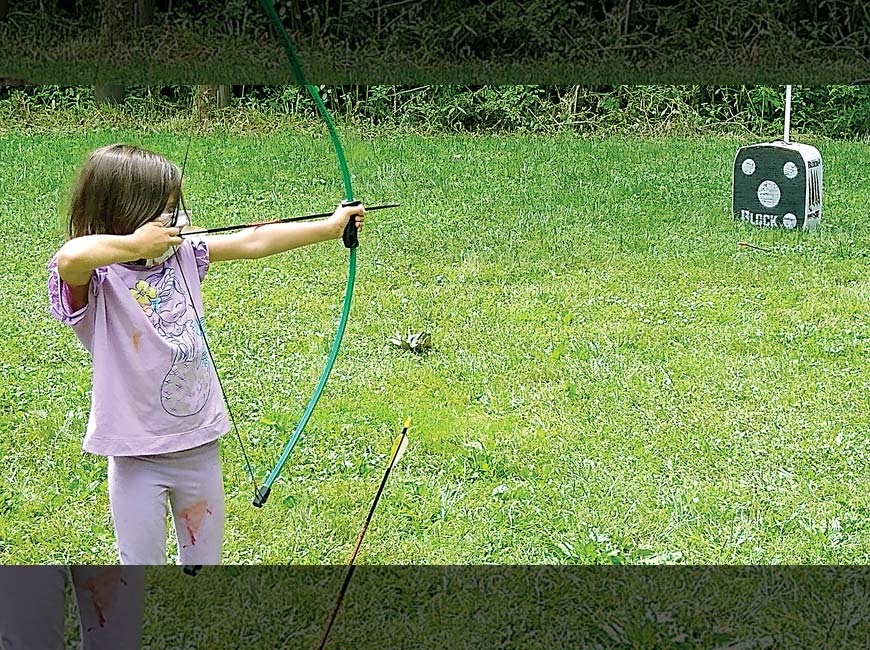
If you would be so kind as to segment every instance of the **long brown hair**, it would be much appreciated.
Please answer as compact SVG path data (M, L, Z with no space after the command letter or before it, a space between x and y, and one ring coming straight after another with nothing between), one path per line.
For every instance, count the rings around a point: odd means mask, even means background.
M164 210L172 196L180 200L181 173L178 167L159 154L127 144L114 144L97 149L90 154L80 170L71 195L69 218L69 238L97 234L128 235L147 222L156 219Z

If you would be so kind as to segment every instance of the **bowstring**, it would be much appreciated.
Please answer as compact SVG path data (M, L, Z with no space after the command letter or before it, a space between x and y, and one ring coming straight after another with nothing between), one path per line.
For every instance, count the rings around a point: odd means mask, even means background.
M240 446L247 471L253 486L256 498L258 487L255 474L236 422L234 414L226 394L205 330L205 322L196 306L183 266L178 257L178 252L183 244L175 247L174 256L193 311L197 321L198 329L203 341L205 349L214 372L232 427ZM181 176L179 182L179 198L174 207L173 216L173 223L177 223L179 208L183 209L186 214L188 214L184 201L182 185L186 169L193 133L191 128L189 135L181 170Z

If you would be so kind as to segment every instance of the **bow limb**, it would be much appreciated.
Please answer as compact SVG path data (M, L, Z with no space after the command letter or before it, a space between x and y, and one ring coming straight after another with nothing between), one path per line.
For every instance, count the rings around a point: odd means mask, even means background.
M343 179L345 194L347 201L353 201L353 193L349 170L341 143L332 119L322 100L316 87L307 83L293 45L285 28L275 10L271 0L260 0L260 3L276 31L287 56L296 79L299 84L306 88L316 105L327 126L338 160Z
M301 418L284 447L279 458L261 487L258 488L252 504L256 507L263 507L270 493L271 487L279 475L303 431L317 403L329 377L339 350L349 315L356 273L356 246L350 247L347 283L340 320L327 361L316 387ZM272 24L285 51L297 82L306 88L316 105L327 126L338 161L343 180L346 201L353 202L353 192L349 170L342 145L332 119L316 88L306 82L303 72L288 34L275 10L271 0L260 0L260 4Z

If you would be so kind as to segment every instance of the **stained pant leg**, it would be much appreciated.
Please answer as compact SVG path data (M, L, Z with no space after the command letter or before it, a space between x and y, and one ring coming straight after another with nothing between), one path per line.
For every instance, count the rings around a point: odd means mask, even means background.
M183 565L215 565L221 563L225 518L225 498L218 443L216 441L178 455L174 460L172 489L169 493L179 552L179 563Z
M83 650L138 650L140 646L145 596L145 568L141 566L77 566L71 568L73 582L79 614Z

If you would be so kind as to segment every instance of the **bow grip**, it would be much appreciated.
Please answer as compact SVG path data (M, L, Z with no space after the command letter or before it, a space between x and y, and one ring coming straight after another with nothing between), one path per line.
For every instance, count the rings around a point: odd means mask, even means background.
M342 239L345 246L349 249L353 249L358 247L358 243L357 228L355 218L351 217L348 221L342 235ZM360 205L362 201L345 201L347 200L341 202L342 207L346 207Z

